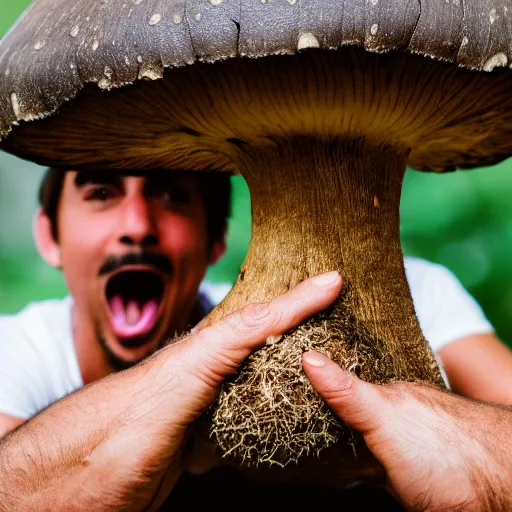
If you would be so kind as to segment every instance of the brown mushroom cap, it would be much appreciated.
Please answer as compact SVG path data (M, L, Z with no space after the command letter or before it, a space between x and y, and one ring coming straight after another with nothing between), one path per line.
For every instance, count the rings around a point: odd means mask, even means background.
M419 169L438 171L492 164L510 156L512 148L512 102L509 92L510 76L507 65L512 58L512 15L506 2L443 0L421 3L392 0L351 1L347 0L237 0L103 0L99 2L70 2L66 0L37 0L0 44L0 136L5 138L0 144L6 150L43 164L69 165L71 161L65 151L48 154L45 149L51 141L47 133L51 130L57 140L69 131L69 125L50 122L24 123L52 116L60 109L71 116L82 113L94 102L102 110L99 90L111 90L138 82L138 88L128 88L124 102L137 100L141 88L152 96L159 93L159 86L139 82L163 78L165 69L186 66L198 61L209 63L226 60L242 62L241 56L256 58L279 54L294 55L308 48L339 49L345 46L359 46L370 52L391 52L389 58L381 57L399 82L407 69L424 77L415 97L426 97L438 112L438 118L433 120L431 112L417 123L418 130L405 121L400 140L411 148L409 166ZM91 156L74 163L80 165L123 165L123 160L133 159L133 153L118 150L107 158L108 148L92 144L85 152L101 151L105 157L101 162ZM204 72L210 81L230 73L263 72L260 66L247 62L240 67L228 63L215 75L209 68ZM122 122L136 121L140 138L131 134L130 145L144 144L144 127L159 108L155 106L148 115L125 117ZM186 134L196 132L170 116L164 130L177 132L178 145L188 145ZM194 71L174 70L171 77L194 80L193 75L208 66L195 64ZM93 123L76 130L86 139L96 130L109 129ZM270 64L271 69L297 66L289 57L279 57L282 61ZM421 111L406 98L405 108L421 118ZM61 108L67 101L78 96L78 105L74 110ZM245 138L244 130L231 134L227 129L223 139ZM428 99L429 80L437 95ZM472 87L470 99L460 92ZM207 93L215 96L215 86ZM301 130L318 128L299 126ZM210 162L222 168L222 162ZM436 60L410 55L419 54Z

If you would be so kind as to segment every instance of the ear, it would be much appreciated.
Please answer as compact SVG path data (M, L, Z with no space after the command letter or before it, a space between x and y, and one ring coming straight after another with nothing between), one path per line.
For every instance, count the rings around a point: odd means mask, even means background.
M223 233L220 239L215 241L212 246L211 251L210 249L209 265L213 265L217 263L221 258L224 254L226 250L226 242L227 224L224 228Z
M42 208L38 208L33 219L33 235L37 249L41 257L50 265L56 268L60 268L61 264L60 248L57 242L52 235L51 222L48 216L44 212Z

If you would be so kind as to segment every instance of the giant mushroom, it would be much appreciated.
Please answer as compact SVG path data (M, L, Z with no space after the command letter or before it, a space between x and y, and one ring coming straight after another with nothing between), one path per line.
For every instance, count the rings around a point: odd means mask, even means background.
M328 270L339 269L344 279L343 293L333 306L288 333L276 333L222 389L212 416L212 435L222 450L247 464L287 464L338 442L346 433L311 388L301 369L301 352L313 348L327 354L345 368L372 382L421 381L444 387L438 366L419 327L404 272L399 236L399 204L405 167L438 172L494 164L512 153L511 36L512 20L507 1L307 0L37 0L0 44L0 148L39 164L78 169L158 169L241 173L249 185L252 203L253 227L250 249L232 292L210 315L213 321L249 303L267 301L309 276Z

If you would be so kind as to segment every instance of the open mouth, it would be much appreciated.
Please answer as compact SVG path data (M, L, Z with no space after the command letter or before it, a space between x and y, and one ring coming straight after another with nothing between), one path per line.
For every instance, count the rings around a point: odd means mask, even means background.
M116 335L120 338L126 340L137 338L147 335L154 328L158 318L164 290L164 281L160 275L150 270L126 270L116 274L109 279L106 288L106 297L109 307L112 327Z

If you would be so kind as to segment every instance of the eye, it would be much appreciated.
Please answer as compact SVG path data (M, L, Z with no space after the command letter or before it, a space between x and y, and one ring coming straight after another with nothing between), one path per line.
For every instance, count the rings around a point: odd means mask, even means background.
M160 195L163 202L169 206L178 205L187 205L190 201L190 194L186 187L180 184L173 184L167 187L162 190Z
M178 179L174 179L167 177L168 178L154 179L148 182L146 190L147 196L157 200L166 208L179 208L189 205L192 200L192 193L191 188L188 183Z
M85 199L88 201L105 201L113 198L117 196L118 191L114 187L104 186L94 186L89 188L86 192Z

